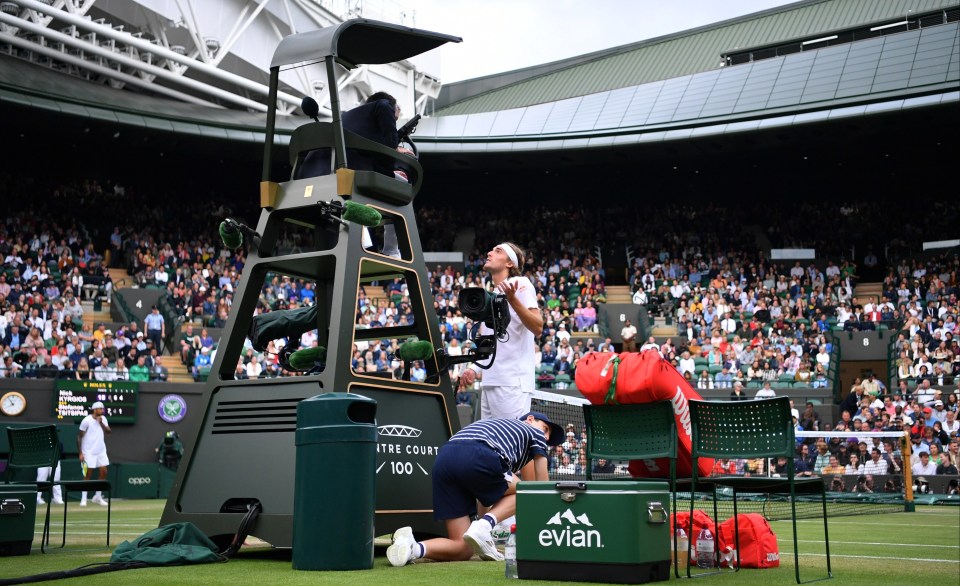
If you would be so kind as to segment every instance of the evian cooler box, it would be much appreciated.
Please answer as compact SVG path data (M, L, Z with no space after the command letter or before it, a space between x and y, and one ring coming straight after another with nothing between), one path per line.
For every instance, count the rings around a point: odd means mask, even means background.
M625 583L642 583L669 580L670 570L669 515L670 494L666 482L650 481L575 481L571 482L521 482L517 492L517 553L519 578L525 579Z

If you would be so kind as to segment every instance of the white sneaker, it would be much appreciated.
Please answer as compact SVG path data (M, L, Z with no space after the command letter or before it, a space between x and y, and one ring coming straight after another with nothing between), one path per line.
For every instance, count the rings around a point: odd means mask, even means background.
M37 501L37 505L44 505L46 504L44 500L42 498L38 498Z
M416 544L411 527L404 527L399 529L394 533L392 545L388 547L386 554L391 565L395 567L401 567L412 562L413 548Z
M463 539L470 545L474 551L482 560L497 561L504 561L504 556L497 549L493 539L489 523L483 520L477 520L472 522L466 533L463 535Z
M64 501L61 499L54 499L52 502L57 505L64 505Z
M85 500L81 500L79 504L79 506L84 507L88 506L87 505L87 501Z
M106 506L108 505L107 501L102 498L104 497L93 497L91 500L95 503L100 505L102 506Z

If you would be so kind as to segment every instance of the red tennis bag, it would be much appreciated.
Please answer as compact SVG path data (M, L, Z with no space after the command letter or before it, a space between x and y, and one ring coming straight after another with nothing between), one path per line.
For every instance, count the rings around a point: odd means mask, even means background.
M691 540L695 543L697 537L702 529L707 528L712 532L719 531L719 528L715 526L714 522L708 514L699 509L695 509L693 515L693 531ZM690 513L686 511L678 511L675 517L671 512L670 517L671 535L675 535L677 527L682 528L687 532L690 531L689 523L690 517Z
M740 567L747 568L772 568L779 567L780 562L777 538L768 522L762 515L755 513L738 514L740 549L736 550L735 531L735 522L732 517L719 525L719 543L721 548L721 559L731 567L735 567L737 557L740 562Z
M702 398L678 371L655 350L651 349L638 353L589 353L578 362L575 379L578 390L593 404L618 404L647 403L665 400L672 403L676 419L678 443L677 473L679 477L688 477L692 475L691 440L691 426L688 400ZM629 470L633 477L669 477L669 459L662 458L651 460L635 460L630 462ZM714 462L711 458L699 458L698 471L701 477L710 476Z

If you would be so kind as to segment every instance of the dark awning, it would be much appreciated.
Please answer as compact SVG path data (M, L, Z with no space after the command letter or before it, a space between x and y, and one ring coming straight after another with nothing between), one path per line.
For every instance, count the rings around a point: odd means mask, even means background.
M448 42L461 42L462 38L454 36L367 19L351 19L339 25L283 38L275 51L270 68L321 60L331 55L348 68L363 64L381 64L402 61L438 47Z

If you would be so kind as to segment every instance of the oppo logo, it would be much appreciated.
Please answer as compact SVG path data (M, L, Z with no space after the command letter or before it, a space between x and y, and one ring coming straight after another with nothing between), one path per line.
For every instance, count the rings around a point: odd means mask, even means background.
M147 485L151 484L152 480L150 477L130 477L127 482L131 485L138 486Z

